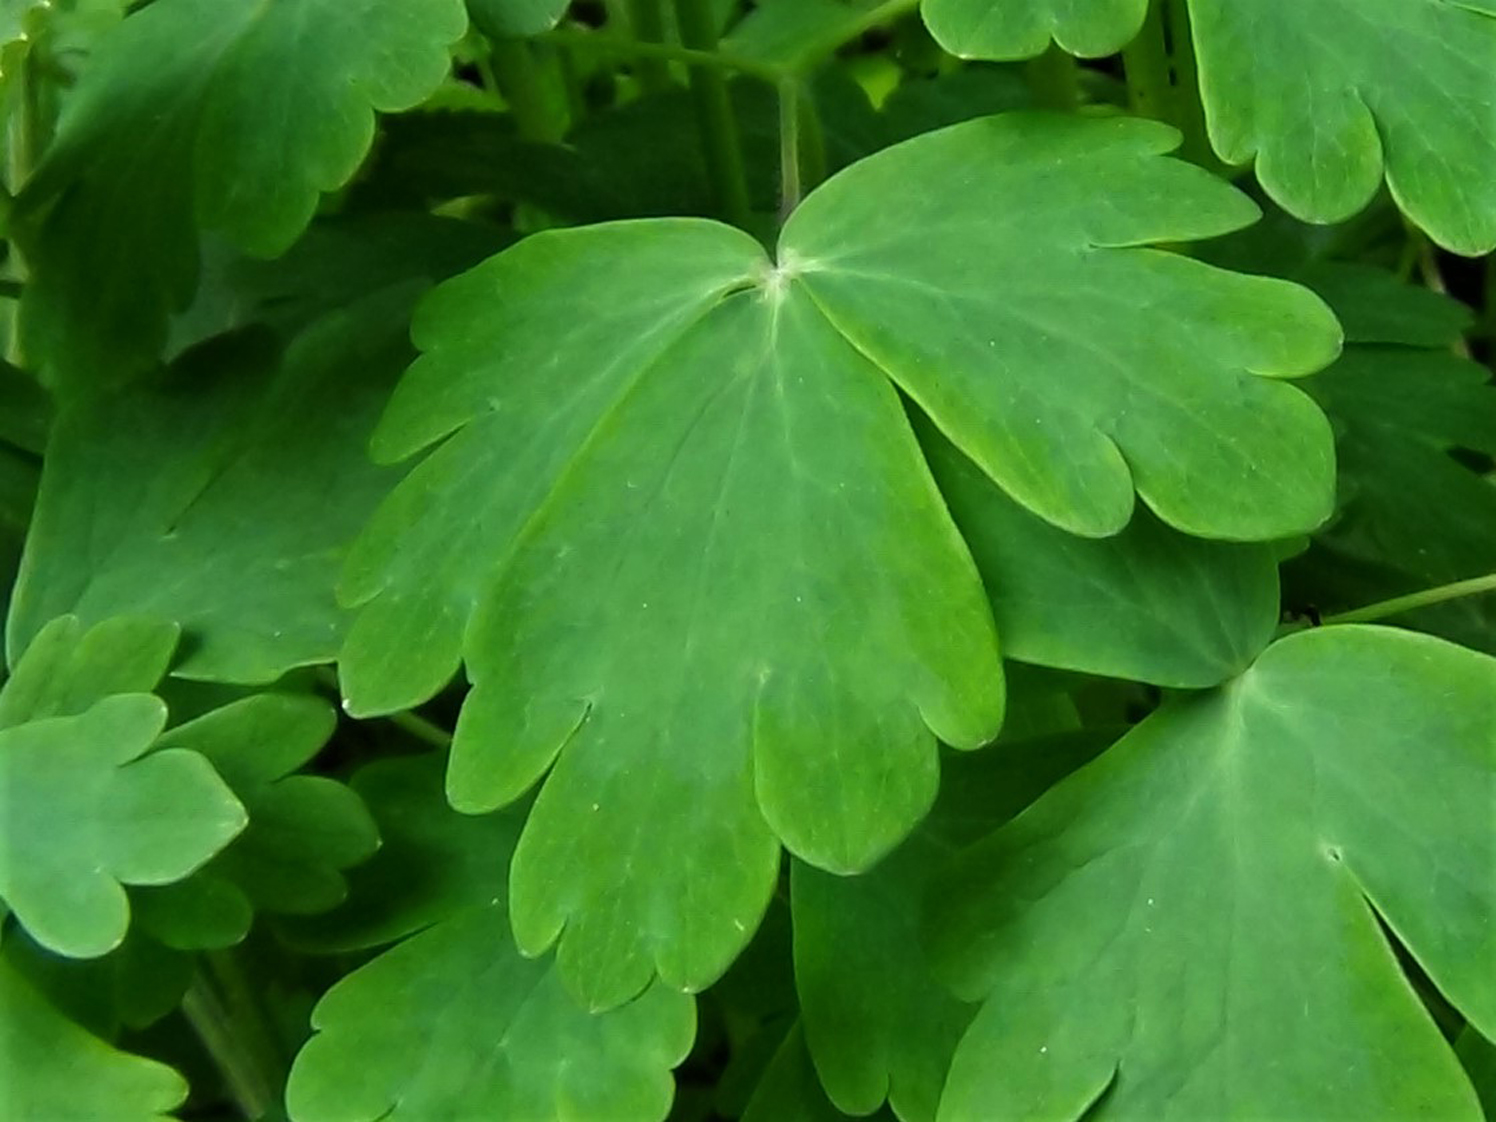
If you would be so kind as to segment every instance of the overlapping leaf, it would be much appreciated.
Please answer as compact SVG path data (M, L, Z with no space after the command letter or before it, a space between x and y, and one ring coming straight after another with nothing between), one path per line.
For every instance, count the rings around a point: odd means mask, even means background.
M62 954L86 958L108 952L123 940L130 919L124 884L161 885L185 878L231 841L245 827L245 811L207 761L195 752L172 748L147 754L165 725L165 704L148 693L110 691L106 675L53 676L60 664L87 671L92 660L118 674L151 659L159 645L149 629L119 625L83 636L76 620L64 616L36 637L36 654L24 657L0 695L0 870L0 897L38 943ZM147 655L127 644L143 635Z
M484 33L493 36L531 36L547 30L558 22L568 7L570 0L467 0L467 6L474 22Z
M1385 179L1400 207L1439 243L1459 253L1482 254L1496 247L1496 180L1470 170L1492 166L1496 154L1496 4L1491 0L1410 3L1405 0L1344 0L1307 4L1292 0L1189 0L1191 27L1211 142L1219 155L1230 164L1256 160L1257 175L1273 199L1299 217L1322 223L1345 219L1366 205ZM1073 54L1095 56L1117 52L1136 35L1148 7L1146 0L1033 0L923 0L924 19L944 46L962 56L1011 59L1037 56L1053 39Z
M354 780L374 808L390 842L355 882L376 888L365 900L355 891L350 916L331 915L322 924L324 936L341 928L337 942L360 944L409 934L408 938L335 985L312 1014L316 1034L296 1059L286 1097L294 1122L420 1122L439 1117L664 1119L673 1094L669 1072L689 1051L695 1027L692 999L656 986L622 1009L597 1016L578 1006L561 985L553 961L527 959L514 947L506 913L505 866L519 825L513 813L466 821L444 804L440 759L428 757L373 764ZM444 879L441 888L401 882L415 869Z
M108 1118L124 1122L170 1122L171 1112L187 1098L187 1084L177 1073L156 1061L121 1052L81 1029L52 1007L7 961L0 959L0 1102L8 1117L19 1119L81 1119Z
M192 678L260 684L294 667L332 659L345 624L332 591L346 546L395 481L395 474L368 462L365 442L394 379L408 356L406 313L417 288L395 287L316 321L280 355L262 338L237 335L190 354L168 371L159 385L88 395L64 410L49 448L35 517L7 630L7 648L12 660L46 621L66 611L90 622L123 612L152 614L182 622L189 645L175 672Z
M1217 691L1171 703L964 857L938 892L937 962L962 995L986 1001L956 1053L939 1113L942 1120L1008 1117L1241 1119L1338 1116L1479 1119L1480 1108L1454 1057L1399 968L1388 938L1400 940L1442 993L1484 1034L1496 1029L1496 973L1490 971L1496 915L1491 809L1496 800L1496 660L1429 637L1382 628L1337 627L1295 634L1273 646L1244 676Z
M1193 532L1247 538L1304 531L1326 517L1331 497L1330 429L1308 398L1278 378L1309 372L1335 355L1339 328L1319 302L1289 284L1219 272L1146 243L1220 232L1251 220L1250 204L1194 167L1160 158L1175 136L1152 123L1010 115L934 133L855 165L810 197L787 225L775 265L743 234L703 222L630 223L539 235L435 291L417 315L416 342L427 352L401 383L375 437L375 454L393 460L449 437L394 493L350 556L345 595L362 609L340 659L350 709L363 714L411 706L443 686L463 655L474 687L457 728L448 792L462 810L487 810L516 798L555 763L518 848L511 891L519 945L536 954L561 936L561 969L603 1008L641 991L654 973L692 990L712 981L746 940L770 891L780 842L815 865L851 872L885 853L929 807L936 785L934 736L966 748L991 739L1000 718L1000 671L979 580L930 479L889 378L1016 500L1067 530L1114 534L1131 518L1135 488L1164 520Z
M135 370L155 357L164 338L167 313L187 305L197 281L199 228L221 231L244 249L267 256L285 250L310 220L321 193L344 184L368 149L376 112L412 107L439 84L449 65L448 46L462 34L467 16L460 0L160 0L129 17L101 46L68 106L55 143L22 198L33 276L22 305L28 348L60 381L97 380Z

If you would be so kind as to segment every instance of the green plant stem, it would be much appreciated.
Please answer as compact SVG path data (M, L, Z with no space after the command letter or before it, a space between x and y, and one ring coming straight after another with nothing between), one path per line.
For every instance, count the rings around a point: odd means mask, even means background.
M1135 113L1158 120L1173 123L1177 114L1160 0L1152 0L1140 32L1122 52L1130 107Z
M222 1075L241 1113L252 1122L264 1116L277 1105L288 1068L276 1036L232 953L221 951L204 955L206 970L200 969L182 1000L183 1013Z
M1180 152L1185 159L1218 173L1225 171L1227 166L1218 160L1210 143L1199 78L1198 61L1193 42L1191 25L1186 0L1160 0L1166 7L1168 35L1172 48L1173 68L1176 81L1174 88L1175 117L1172 123L1182 131L1183 139Z
M659 0L628 0L627 9L629 25L635 40L642 45L663 44L665 38L663 14ZM637 72L640 83L646 93L656 93L668 88L671 82L667 59L657 55L639 54Z
M445 749L450 747L453 737L452 733L433 722L412 711L397 711L381 718L416 739L436 748ZM334 670L327 667L318 667L314 672L317 682L342 702L341 688Z
M493 72L499 91L507 102L523 139L545 143L558 143L564 132L564 126L551 111L540 70L528 41L517 39L494 39L491 45Z
M1373 621L1399 615L1421 608L1457 599L1496 592L1496 572L1487 575L1451 583L1398 597L1356 609L1324 617L1323 624L1343 624Z
M720 68L697 64L691 67L690 84L701 132L708 173L721 217L740 228L747 228L751 221L751 210L742 153L726 80ZM695 51L714 52L717 44L711 0L675 0L680 33L685 46Z
M1054 43L1044 53L1026 64L1026 77L1037 104L1045 108L1064 111L1078 108L1081 99L1077 68L1075 60Z
M588 49L620 57L653 58L695 66L708 67L755 77L776 85L792 72L785 68L719 51L702 51L672 44L649 43L600 32L581 31L567 28L559 28L535 37L536 41L583 50Z
M798 205L802 197L800 117L800 84L789 77L779 83L779 126L781 181L781 192L779 219L781 226Z

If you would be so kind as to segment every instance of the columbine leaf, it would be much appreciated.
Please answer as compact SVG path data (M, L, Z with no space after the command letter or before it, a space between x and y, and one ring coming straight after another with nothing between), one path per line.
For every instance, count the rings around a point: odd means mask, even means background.
M938 892L937 961L961 994L986 1003L958 1049L941 1106L940 1118L1079 1118L1108 1086L1095 1117L1109 1118L1481 1117L1457 1062L1400 971L1381 923L1406 947L1443 994L1487 1034L1496 1026L1496 976L1489 968L1496 911L1489 823L1496 787L1496 660L1428 637L1383 628L1338 627L1295 634L1273 646L1246 675L1215 692L1170 703L963 858Z
M369 866L356 872L348 917L334 913L320 924L324 933L342 929L330 942L350 947L417 932L341 981L319 1002L312 1019L317 1033L296 1058L286 1097L295 1122L420 1122L437 1117L664 1119L671 1100L670 1070L684 1058L695 1034L694 1002L657 985L623 1009L596 1016L576 1004L562 986L553 961L526 959L514 946L504 905L507 858L519 825L512 813L464 820L443 799L439 757L391 760L362 770L353 785L367 793L389 845ZM418 882L429 874L441 881L436 887Z
M155 1061L117 1051L69 1021L48 1004L9 963L0 958L0 1078L7 1115L17 1119L113 1119L122 1122L170 1122L169 1112L186 1100L187 1084L175 1071Z
M168 313L186 306L196 285L199 228L220 231L246 250L268 257L284 252L310 220L321 193L340 186L352 175L374 136L374 113L409 109L435 88L449 68L448 48L466 27L462 0L160 0L131 16L103 42L68 106L55 143L22 197L19 219L32 227L27 260L33 272L22 306L29 352L40 357L58 378L95 380L147 364L161 348Z
M0 694L0 871L0 897L32 936L50 950L77 958L104 954L124 940L130 908L122 885L162 885L185 878L227 844L246 825L244 810L202 755L174 748L146 755L165 725L166 708L158 698L135 690L151 688L162 671L176 632L124 619L82 632L76 620L64 618L45 628Z
M57 424L44 469L34 526L6 632L12 659L45 621L67 611L91 622L122 612L147 613L182 622L189 644L174 673L191 678L257 684L271 682L290 668L332 659L345 624L332 590L345 547L394 482L395 474L370 464L366 452L368 433L407 354L405 315L416 289L401 287L371 297L319 321L297 337L282 357L254 338L233 337L193 353L171 368L159 385L84 396L70 404Z
M1269 642L1280 619L1276 556L1270 545L1208 541L1179 534L1142 509L1119 535L1102 539L1083 538L1052 527L1011 500L948 441L925 428L922 442L940 488L984 578L1007 657L1041 665L1183 688L1212 686L1241 672Z
M379 846L377 829L361 799L349 787L325 776L292 774L311 761L334 731L336 716L326 704L313 697L270 693L251 696L175 728L161 738L159 748L189 748L206 757L244 805L250 820L247 829L204 870L234 883L258 909L286 913L310 913L332 908L346 896L347 888L341 871L368 858Z
M1410 4L1402 0L1340 0L1312 5L1290 0L1188 0L1203 99L1213 148L1229 164L1256 160L1257 176L1273 199L1298 218L1324 223L1346 219L1369 203L1384 178L1399 206L1441 245L1474 256L1496 248L1496 180L1470 171L1496 161L1496 115L1489 110L1496 92L1496 4L1489 0ZM1126 46L1141 27L1148 0L1032 0L923 0L924 19L942 46L963 57L1016 59L1038 56L1052 39L1077 56L1101 56Z
M518 37L536 35L554 26L565 12L571 0L467 0L467 6L475 25L488 35L498 37Z
M802 1008L802 1029L826 1092L834 1103L849 1114L865 1115L887 1100L904 1122L933 1119L954 1050L974 1014L974 1007L952 996L933 973L920 921L932 879L957 846L968 844L1004 823L1055 782L1096 755L1116 735L1100 730L1002 744L979 754L944 760L941 796L931 814L895 853L864 875L843 879L797 863L792 871L795 977Z
M1067 528L1101 536L1128 523L1135 486L1163 517L1193 531L1248 537L1311 527L1329 511L1330 429L1305 395L1271 376L1309 372L1336 352L1339 329L1319 302L1286 283L1226 274L1142 244L1220 231L1250 219L1250 204L1197 169L1158 157L1174 135L1149 123L1016 115L971 123L915 140L850 168L809 198L788 225L775 267L744 234L705 222L628 223L537 235L431 293L413 328L424 354L403 379L373 440L377 456L394 460L450 436L391 496L351 555L343 592L361 611L340 659L350 710L364 714L408 707L442 687L464 654L473 688L459 720L448 783L454 806L480 812L516 799L556 762L516 852L514 930L527 954L561 939L560 964L590 1003L606 1008L640 991L655 972L687 990L709 984L746 941L771 889L780 841L810 863L837 871L861 870L894 845L931 804L936 784L934 737L970 749L993 737L1000 717L1000 669L979 582L915 444L889 376L1019 501ZM958 183L979 168L991 193L907 191L907 182ZM994 205L1041 215L993 226ZM897 230L880 223L890 205L902 215ZM638 851L653 854L647 876L633 865ZM1104 184L1110 205L1086 207Z
M842 1113L829 1099L819 1080L806 1046L802 1026L798 1022L791 1026L764 1071L742 1116L744 1122L839 1122L851 1116ZM893 1116L888 1110L882 1110L873 1115L873 1122L890 1122Z

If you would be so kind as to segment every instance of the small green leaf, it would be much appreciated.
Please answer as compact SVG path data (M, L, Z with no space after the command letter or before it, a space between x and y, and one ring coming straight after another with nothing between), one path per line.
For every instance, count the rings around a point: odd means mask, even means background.
M87 628L74 616L59 616L40 627L28 646L12 648L12 675L0 692L0 729L53 716L76 716L111 694L151 692L165 674L176 649L180 632L174 624L139 616L115 616Z
M109 1119L118 1122L172 1122L169 1113L187 1098L187 1084L178 1074L161 1063L118 1051L70 1022L47 1003L9 963L0 958L0 1079L7 1116L18 1120Z
M186 306L197 283L199 228L222 232L244 249L268 257L284 252L311 219L321 193L345 184L372 143L375 113L411 108L437 87L450 66L448 48L464 31L463 0L303 0L293 3L252 0L160 0L131 15L103 41L70 100L53 146L22 195L16 221L29 229L26 258L33 273L22 305L27 347L62 382L94 382L134 373L156 356L164 339L167 315Z
M1069 53L1083 57L1098 57L1116 52L1138 34L1150 0L1026 0L1016 3L1005 0L923 0L922 15L932 35L946 50L962 58L1017 60L1039 56L1055 41Z
M743 1122L839 1122L851 1116L844 1114L831 1102L819 1081L806 1046L802 1026L797 1021L789 1030L764 1071L743 1115ZM874 1114L874 1122L891 1122L892 1114L885 1109Z
M1054 528L1013 502L947 440L926 428L920 433L933 473L984 578L1007 657L1036 664L1181 688L1213 686L1241 672L1270 641L1280 619L1276 557L1271 545L1206 541L1171 530L1145 509L1138 511L1120 535L1101 539L1082 538Z
M176 674L197 679L258 684L271 682L293 667L331 660L345 623L332 591L344 549L397 477L367 461L366 441L395 377L408 358L406 316L417 287L401 286L333 312L296 337L282 357L255 337L231 337L182 358L157 384L88 395L72 402L59 418L44 468L37 512L6 634L12 659L45 621L66 611L91 622L127 611L180 621L188 639Z
M1102 1093L1096 1119L1412 1118L1480 1119L1479 1107L1458 1063L1399 968L1386 931L1403 944L1444 996L1485 1033L1496 1029L1496 973L1489 968L1496 911L1489 828L1496 794L1496 660L1426 636L1373 627L1334 627L1297 633L1270 648L1244 676L1217 691L1168 703L1097 760L1061 783L1013 822L965 853L937 891L936 962L961 995L986 1002L957 1051L939 1111L943 1121L1005 1117L1079 1119Z

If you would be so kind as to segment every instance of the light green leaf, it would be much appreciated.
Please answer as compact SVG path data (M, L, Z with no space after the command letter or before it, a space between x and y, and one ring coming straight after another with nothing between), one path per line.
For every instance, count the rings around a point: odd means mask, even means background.
M366 441L395 377L407 359L406 314L416 289L400 286L315 322L279 357L263 338L231 337L182 358L157 384L89 395L74 401L59 418L46 461L34 524L6 634L12 660L45 621L66 611L91 622L123 612L146 613L181 622L188 641L176 674L197 679L258 684L272 681L293 667L332 660L346 622L332 591L344 549L397 478L367 461Z
M536 35L553 27L567 11L570 0L467 0L467 6L474 24L485 34L494 37L520 37Z
M982 574L1007 657L1041 665L1183 688L1212 686L1241 672L1271 640L1280 618L1276 558L1271 545L1206 541L1173 531L1146 510L1139 510L1122 533L1105 539L1087 539L1054 528L1013 502L944 438L924 428L921 440L940 488Z
M831 1102L819 1081L806 1046L802 1026L797 1021L789 1030L770 1061L753 1093L743 1117L743 1122L838 1122L851 1116L843 1113ZM886 1109L874 1115L874 1122L888 1122L893 1117Z
M462 0L161 0L129 16L101 45L68 105L55 142L24 193L16 220L29 227L27 258L33 274L22 305L28 352L42 359L54 379L94 382L136 371L159 353L168 313L185 307L194 291L198 265L198 229L220 231L246 250L269 257L284 252L310 220L321 193L345 184L367 151L374 133L374 113L409 109L434 90L449 69L448 47L463 33L466 21Z
M349 787L326 776L293 774L312 760L334 731L337 717L325 703L313 697L279 693L253 695L172 729L161 738L158 747L196 750L212 764L249 813L249 825L203 872L233 882L259 910L291 913L310 913L329 909L345 898L348 888L340 871L369 858L379 847L378 831L364 803Z
M362 769L352 785L367 796L388 842L376 859L354 873L349 906L289 930L320 932L323 947L358 948L410 934L403 942L337 983L312 1014L315 1034L293 1065L287 1099L294 1122L424 1122L437 1117L663 1119L671 1101L670 1072L688 1053L695 1031L694 1001L657 985L623 1009L595 1016L576 1004L562 986L553 961L526 959L514 946L506 912L506 872L520 817L510 811L477 819L454 814L443 799L439 756L387 760Z
M1249 1119L1326 1117L1480 1119L1479 1106L1453 1055L1397 965L1383 922L1444 994L1484 1033L1496 1028L1496 894L1491 809L1496 803L1496 660L1423 635L1369 627L1334 627L1297 633L1273 646L1243 677L1214 692L1172 702L961 859L938 891L936 960L960 994L986 1002L957 1051L939 1113L943 1121L1003 1117L1079 1119L1105 1090L1093 1117Z
M0 731L0 834L7 842L0 850L0 895L37 942L62 954L83 958L103 954L120 944L128 925L129 908L122 884L165 884L186 877L226 844L245 826L244 811L202 756L180 750L159 751L141 759L165 724L165 707L150 695L124 694L102 700L80 716L48 718Z
M1188 6L1210 139L1221 159L1238 165L1256 159L1257 176L1271 197L1298 218L1321 223L1342 221L1367 206L1384 179L1401 209L1442 246L1471 256L1496 249L1496 178L1470 171L1496 163L1496 4L1491 0L1412 2L1405 0L1336 0L1307 4L1292 0L1189 0ZM1148 0L923 0L924 19L938 41L961 57L1018 59L1037 56L1054 40L1074 55L1099 56L1117 52L1138 34Z
M746 941L771 892L780 842L808 862L841 873L865 868L893 846L928 809L936 789L935 738L973 749L996 734L1003 700L991 624L976 572L931 480L889 377L1016 499L1066 528L1100 536L1122 530L1132 514L1134 485L1164 518L1192 531L1244 538L1308 529L1329 513L1332 485L1329 426L1304 394L1276 379L1310 371L1336 353L1339 327L1316 299L1286 283L1224 273L1144 244L1217 232L1251 219L1251 204L1195 168L1160 158L1174 134L1148 123L1018 115L969 123L895 147L840 174L810 197L788 225L776 266L744 234L704 221L624 223L537 235L431 293L413 331L425 353L401 382L373 439L376 456L396 460L443 440L383 505L350 557L342 593L360 611L339 661L350 710L363 715L409 707L443 687L464 657L473 686L458 724L447 789L457 808L479 813L517 798L551 769L517 851L512 889L516 938L533 955L560 938L561 969L592 1006L608 1008L643 990L654 974L689 991L711 983ZM979 196L958 185L980 172L990 188ZM993 225L993 210L1027 217Z
M178 1074L161 1063L118 1051L70 1022L47 1003L9 963L0 958L0 1084L6 1116L19 1120L110 1119L119 1122L170 1122L170 1112L187 1098L187 1084Z
M87 628L74 616L59 616L46 622L24 649L18 645L12 660L12 675L0 692L0 729L53 716L77 716L101 700L115 694L148 692L154 689L171 663L180 636L177 627L170 622L135 616L114 616Z

